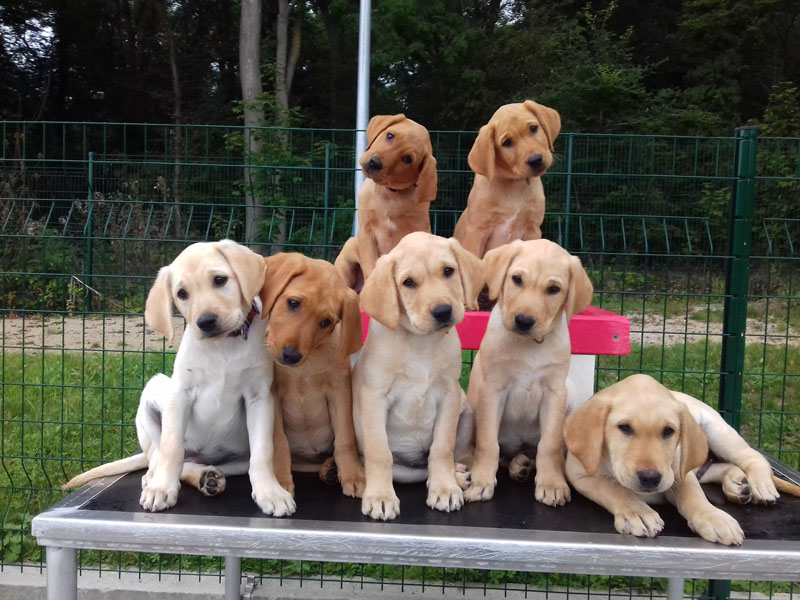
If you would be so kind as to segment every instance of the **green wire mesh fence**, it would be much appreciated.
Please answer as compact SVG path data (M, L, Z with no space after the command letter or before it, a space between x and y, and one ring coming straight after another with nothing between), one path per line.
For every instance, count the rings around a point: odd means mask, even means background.
M260 148L244 161L248 131L234 127L85 123L3 123L0 156L0 373L0 531L3 569L42 564L43 556L28 532L31 517L65 495L58 487L78 471L136 451L134 417L142 385L157 372L170 371L175 349L145 327L142 314L147 291L157 271L190 242L228 237L244 241L251 198L261 211L250 244L263 254L289 249L332 260L353 229L353 130L262 129L255 132ZM800 467L800 313L797 276L800 251L800 139L748 138L755 148L751 168L742 170L743 133L739 137L719 138L567 134L557 138L556 162L544 179L548 208L543 233L581 257L595 285L594 303L631 319L632 353L623 357L598 357L597 385L602 387L634 372L646 372L723 410L751 443L795 467ZM285 583L414 591L475 590L523 598L532 593L663 597L664 580L371 565L247 560L246 571ZM465 160L476 132L431 132L439 170L439 193L430 213L434 232L449 237L465 204L473 176ZM218 558L82 551L81 568L99 572L220 577L221 563ZM734 582L734 590L748 595L797 592L795 585ZM733 267L747 266L747 277L730 288ZM707 582L695 581L686 592L698 597L708 592ZM748 234L745 257L733 237ZM742 201L751 211L732 226ZM740 308L742 333L731 327ZM465 352L465 374L471 363L471 353ZM750 185L749 198L737 190Z

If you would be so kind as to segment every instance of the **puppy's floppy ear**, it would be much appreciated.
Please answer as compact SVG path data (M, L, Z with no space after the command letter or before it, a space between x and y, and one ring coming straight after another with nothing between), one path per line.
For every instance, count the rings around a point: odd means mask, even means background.
M388 328L394 330L398 326L400 314L400 303L394 278L395 258L383 254L377 261L375 267L366 280L360 295L361 308L371 317L375 319Z
M700 426L685 406L681 403L680 416L680 442L681 446L680 471L680 477L682 478L690 471L702 465L708 458L709 450L707 437Z
M569 267L570 278L569 287L565 304L565 310L568 323L575 314L582 311L590 305L593 294L593 285L577 256L571 256Z
M215 244L216 248L224 257L230 265L238 281L243 299L249 305L262 287L264 282L265 268L263 257L246 247L228 239L224 239Z
M563 432L567 448L583 465L588 475L593 476L597 471L602 455L606 420L611 408L611 402L607 392L603 390L594 395L566 419Z
M523 243L520 239L491 250L484 255L483 262L483 270L489 290L489 297L493 300L498 298L502 291L504 281L508 270L512 261L523 250Z
M470 252L464 249L458 241L454 238L449 238L450 247L456 259L463 289L465 305L468 310L477 310L477 298L484 286L485 280L482 261Z
M490 182L493 181L495 168L495 159L494 126L490 123L481 127L477 137L468 155L468 163L471 169L476 173L485 176Z
M361 314L359 306L359 297L353 290L349 288L343 291L341 304L340 325L340 350L343 358L346 358L360 349L362 345L362 323Z
M428 154L424 157L420 167L419 177L417 181L417 189L416 193L418 202L431 202L435 200L437 193L438 179L436 166L437 162L432 154Z
M157 277L149 292L146 302L145 313L145 322L153 329L171 341L174 335L174 330L172 322L173 303L171 289L171 275L170 266L165 266L160 269Z
M523 105L534 114L539 122L547 138L550 151L554 151L554 143L561 129L561 123L560 114L555 110L530 100L526 100Z
M262 301L262 319L271 313L277 299L291 280L306 270L306 264L304 256L299 253L279 253L262 259L266 267L266 273L261 290L259 294Z
M367 127L366 133L367 141L367 151L381 133L391 126L401 121L406 119L405 115L401 113L400 114L390 115L376 115L371 118Z

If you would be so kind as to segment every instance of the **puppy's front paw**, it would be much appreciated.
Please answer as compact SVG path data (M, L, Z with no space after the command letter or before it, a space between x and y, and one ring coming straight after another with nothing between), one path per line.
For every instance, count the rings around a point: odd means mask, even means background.
M638 537L653 537L663 530L664 523L658 513L642 501L625 507L622 511L615 513L615 528L619 533L634 535Z
M747 480L751 494L751 501L758 504L771 505L775 503L780 496L773 481L771 470L767 473L748 473Z
M331 458L324 463L320 473L321 478L327 465L335 474L335 478L334 483L340 483L344 495L351 497L362 498L366 483L364 467L360 461L348 462L343 462L340 466ZM332 477L329 475L325 481L329 481Z
M223 473L218 469L212 466L208 466L201 474L199 480L198 488L200 492L207 496L214 496L223 492L226 487L226 479Z
M554 477L550 480L540 479L537 475L535 489L535 496L536 500L546 505L553 506L562 506L571 500L571 492L566 480L562 477Z
M377 520L382 520L384 521L394 519L400 514L400 505L399 500L392 490L388 490L388 493L369 493L365 491L362 500L362 514Z
M464 503L464 493L459 485L455 481L451 483L429 485L429 488L426 503L430 508L445 512L452 512L460 509Z
M490 471L473 465L470 487L465 492L465 498L467 502L487 501L493 497L495 488L497 483L496 474L496 470Z
M173 506L176 504L178 493L180 486L179 481L174 484L159 485L157 481L151 480L145 486L140 497L140 504L145 510L149 510L153 512L164 510Z
M533 470L534 466L530 458L524 454L517 454L511 461L508 468L510 478L518 483L522 483L528 480Z
M467 490L471 485L471 474L470 470L468 466L462 463L455 463L455 473L456 481L462 490Z
M290 492L276 483L275 485L271 485L253 486L252 498L263 512L269 516L281 517L290 515L294 513L296 509L296 504Z
M706 510L694 515L687 521L690 528L707 541L728 545L741 545L744 539L744 534L738 522L732 517L724 511L710 505Z

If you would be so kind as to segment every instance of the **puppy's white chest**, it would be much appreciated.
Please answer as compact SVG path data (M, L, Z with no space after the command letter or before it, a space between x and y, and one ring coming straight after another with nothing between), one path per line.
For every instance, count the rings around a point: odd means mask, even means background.
M543 385L543 378L535 374L520 375L513 378L504 391L505 399L505 406L502 414L498 440L503 453L515 453L521 449L535 447L540 437L540 425L539 414L545 395L545 389Z

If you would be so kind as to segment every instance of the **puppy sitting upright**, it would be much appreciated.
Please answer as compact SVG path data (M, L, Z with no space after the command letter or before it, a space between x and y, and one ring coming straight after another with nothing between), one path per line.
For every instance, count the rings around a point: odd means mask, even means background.
M501 106L480 130L468 157L469 166L475 173L474 182L468 198L467 206L456 225L454 236L468 250L480 258L488 251L515 240L531 240L541 238L541 226L545 213L545 195L540 178L552 164L554 143L561 127L560 116L555 110L529 100Z
M468 400L475 417L475 453L471 471L472 484L465 494L467 501L487 500L493 497L499 460L510 461L509 474L518 481L526 480L531 470L530 454L536 450L535 498L542 503L555 506L562 505L570 500L570 491L563 474L563 445L562 428L567 405L567 377L570 361L570 338L567 324L573 315L587 307L592 299L593 287L579 260L554 243L546 240L517 241L488 252L483 260L491 299L498 298L472 369L468 392Z
M399 513L399 502L391 481L407 482L428 480L427 506L442 511L457 511L463 504L462 484L466 485L466 475L459 484L454 458L460 414L467 410L466 400L459 384L461 369L461 343L453 327L463 319L465 303L474 301L483 284L480 262L456 242L418 231L408 235L390 252L379 259L360 296L362 308L372 317L367 339L353 371L354 420L359 448L365 457L366 485L362 501L362 513L376 519L394 519ZM469 445L469 435L467 430L460 444Z
M261 301L256 297L264 282L265 268L263 257L229 239L215 243L198 243L190 245L168 266L161 268L146 301L145 319L151 327L169 339L173 337L173 303L188 322L175 358L172 378L160 373L149 380L142 393L136 417L137 434L143 453L95 468L71 480L65 487L75 487L95 478L148 468L142 482L141 507L158 512L175 505L181 480L210 496L225 490L225 476L249 473L253 498L265 514L279 516L292 514L296 506L291 494L278 484L273 467L273 401L270 393L272 366L263 343L266 322L257 317Z
M649 504L667 500L675 505L692 530L708 541L731 545L741 544L745 536L735 518L708 502L700 483L722 483L724 494L735 503L750 502L772 504L778 497L777 488L797 496L800 488L775 478L768 461L737 434L713 408L688 395L670 390L648 375L637 373L598 392L566 419L564 435L568 450L566 472L570 483L583 495L601 505L614 515L614 526L619 533L653 537L663 529L665 523ZM720 460L701 472L696 469L708 461L709 451Z
M345 495L361 497L364 487L364 468L357 454L352 413L351 378L349 357L361 347L362 333L358 295L347 286L328 261L308 258L298 253L283 253L265 259L268 274L261 295L265 312L269 317L266 339L267 350L274 363L273 394L276 402L275 463L278 479L286 489L293 489L291 470L319 472L324 481L336 483L337 474Z
M370 120L366 133L368 145L360 161L365 178L359 193L357 214L359 226L357 237L349 239L335 261L336 268L350 287L359 291L380 256L387 253L407 234L416 231L430 232L429 205L435 199L437 191L437 171L429 134L426 128L401 114L375 116Z

